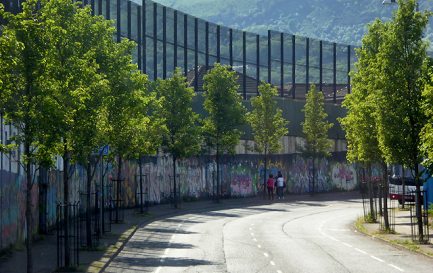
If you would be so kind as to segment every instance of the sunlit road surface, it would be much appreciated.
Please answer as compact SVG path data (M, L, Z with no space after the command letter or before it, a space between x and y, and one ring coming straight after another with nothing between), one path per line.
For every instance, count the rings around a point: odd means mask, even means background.
M367 272L433 272L433 260L424 256L396 248L382 242L360 234L353 229L353 221L362 214L362 203L355 194L329 194L297 201L278 202L254 206L239 206L235 208L224 208L224 203L216 210L186 214L157 221L140 228L104 272L272 272L276 273L287 272Z

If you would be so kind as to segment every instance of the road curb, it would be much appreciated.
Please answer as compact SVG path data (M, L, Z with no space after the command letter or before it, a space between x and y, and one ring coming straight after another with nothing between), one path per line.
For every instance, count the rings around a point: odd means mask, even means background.
M356 220L352 225L355 230L359 233L365 236L367 236L373 239L377 239L389 245L401 250L406 250L422 255L431 259L433 259L433 253L429 255L423 251L419 250L420 249L416 250L410 248L406 246L393 241L382 237L383 236L379 236L369 233L370 232L360 230L356 225ZM364 223L363 222L362 225L365 229Z

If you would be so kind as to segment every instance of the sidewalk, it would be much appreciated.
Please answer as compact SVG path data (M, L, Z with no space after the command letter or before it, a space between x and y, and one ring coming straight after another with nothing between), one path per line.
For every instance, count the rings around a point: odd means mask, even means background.
M417 252L421 254L433 257L433 252L432 237L433 228L430 228L430 235L429 244L419 244L412 241L411 232L411 227L410 210L402 210L396 207L395 212L395 233L387 233L380 231L380 223L362 223L359 220L356 225L358 230L374 238L377 238L385 241L395 246Z

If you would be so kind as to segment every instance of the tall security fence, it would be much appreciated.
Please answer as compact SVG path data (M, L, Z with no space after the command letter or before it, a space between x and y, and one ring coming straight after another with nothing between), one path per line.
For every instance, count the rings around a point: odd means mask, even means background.
M262 80L275 85L279 91L279 96L303 100L310 86L314 84L325 93L326 100L335 102L343 100L345 94L350 93L350 80L349 72L353 70L356 59L354 46L341 44L269 30L267 35L260 35L215 24L148 0L82 0L83 5L91 5L93 15L100 15L112 20L117 30L116 38L119 42L124 36L138 43L134 53L134 59L140 70L149 75L150 80L170 77L176 67L181 68L196 92L202 91L203 76L216 62L230 66L238 73L240 87L239 91L245 100L257 94L257 87ZM5 10L18 12L20 0L14 0L5 2Z

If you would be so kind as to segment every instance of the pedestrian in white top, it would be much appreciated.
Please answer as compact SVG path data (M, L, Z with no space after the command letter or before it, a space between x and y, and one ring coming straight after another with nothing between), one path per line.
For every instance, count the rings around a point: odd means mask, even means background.
M281 172L279 171L278 170L277 180L276 178L277 193L278 199L284 199L284 193L285 181L283 177Z

